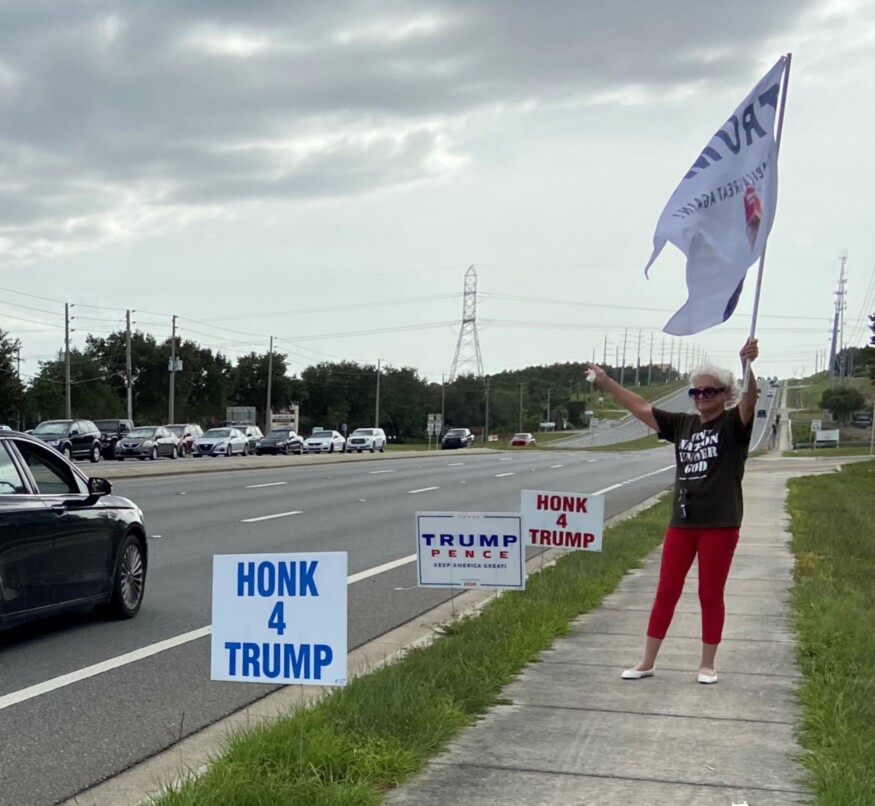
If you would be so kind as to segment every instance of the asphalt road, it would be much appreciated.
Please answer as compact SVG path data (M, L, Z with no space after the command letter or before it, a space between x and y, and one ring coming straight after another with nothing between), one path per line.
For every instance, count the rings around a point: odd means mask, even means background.
M673 456L668 447L639 453L453 451L397 459L344 457L333 463L288 465L115 480L114 492L134 499L144 510L150 538L150 564L145 601L139 616L130 622L105 621L91 610L0 633L0 804L47 804L62 801L158 752L273 690L263 685L209 681L209 631L211 603L211 557L218 553L347 550L350 574L373 572L349 587L349 642L350 650L410 620L448 598L448 592L415 588L415 563L408 561L386 571L381 566L410 557L415 549L414 514L417 510L517 511L522 488L591 493L606 490L606 517L618 514L670 485Z

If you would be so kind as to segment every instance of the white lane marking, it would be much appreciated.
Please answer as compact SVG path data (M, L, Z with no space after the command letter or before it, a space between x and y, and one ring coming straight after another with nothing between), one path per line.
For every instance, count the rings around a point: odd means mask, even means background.
M513 457L502 457L504 458L500 458L499 461L512 461L513 459Z
M636 482L652 476L657 475L666 471L667 470L675 470L675 465L673 464L648 473L607 487L592 494L593 495L599 495Z
M409 491L408 490L408 494L415 494L428 491L436 490L441 489L437 486L428 487Z
M378 474L393 473L397 471L393 470L376 470L374 471L369 471L369 474Z
M348 576L348 585L350 585L363 580L411 563L416 561L418 555L412 554L363 571Z
M288 512L280 513L241 520L242 523L251 523L286 517L299 514L302 514L302 511L292 511Z
M211 625L179 635L134 651L34 685L0 697L0 710L80 681L146 658L164 651L206 636L211 633Z
M564 465L560 464L557 465L549 466L548 470L549 469L556 469L564 467Z
M457 462L453 463L449 463L447 466L451 467L456 466L460 466L464 465L464 462Z
M515 473L513 472L509 472L505 473L502 473L498 474L494 477L498 478L510 476L515 475Z
M213 627L208 625L133 651L5 695L0 696L0 710L4 709L67 686L158 654L162 652L210 635ZM411 563L416 561L416 553L348 576L347 581L349 585Z
M244 489L251 489L267 487L287 485L290 482L284 481L278 482L266 483L251 485L247 485Z

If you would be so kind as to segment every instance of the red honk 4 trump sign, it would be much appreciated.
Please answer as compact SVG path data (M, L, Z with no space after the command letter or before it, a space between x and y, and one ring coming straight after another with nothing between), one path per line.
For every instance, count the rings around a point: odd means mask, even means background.
M601 551L604 526L604 497L599 495L523 490L521 494L522 531L525 545L570 550Z

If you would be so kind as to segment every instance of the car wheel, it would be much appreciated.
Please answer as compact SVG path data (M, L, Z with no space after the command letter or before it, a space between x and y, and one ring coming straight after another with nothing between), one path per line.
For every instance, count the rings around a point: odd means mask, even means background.
M142 544L139 538L133 535L128 535L123 539L119 552L113 584L113 590L110 606L112 613L117 617L123 619L129 619L136 615L140 608L144 592L146 572L146 566Z
M244 456L248 456L249 452L249 446L247 442L243 447L242 454Z
M385 444L380 447L379 451L382 453L385 451Z
M151 461L157 460L158 456L158 450L157 446L153 446L153 447L150 452L149 457Z
M62 450L63 455L67 460L72 461L73 458L72 453L72 449L70 445L65 445Z
M173 460L177 459L179 454L176 446L173 446L171 451L170 458Z
M334 451L334 445L335 444L331 443L329 449L329 453L333 453Z
M90 459L91 463L98 463L101 458L101 450L99 445L93 445L90 455Z
M370 451L372 454L375 453L376 448L372 445L370 449Z

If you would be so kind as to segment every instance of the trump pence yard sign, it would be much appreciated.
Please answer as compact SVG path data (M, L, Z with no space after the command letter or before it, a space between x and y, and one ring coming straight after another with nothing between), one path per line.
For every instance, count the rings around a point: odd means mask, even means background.
M230 555L215 555L213 559L213 579L211 676L213 680L283 684L345 685L347 675L347 554L343 552Z
M521 505L522 523L525 545L572 550L601 551L604 526L604 496L562 492L551 492L524 490L521 494Z
M514 513L427 512L416 513L418 585L424 587L522 589L525 585L524 553L520 531L520 514Z

